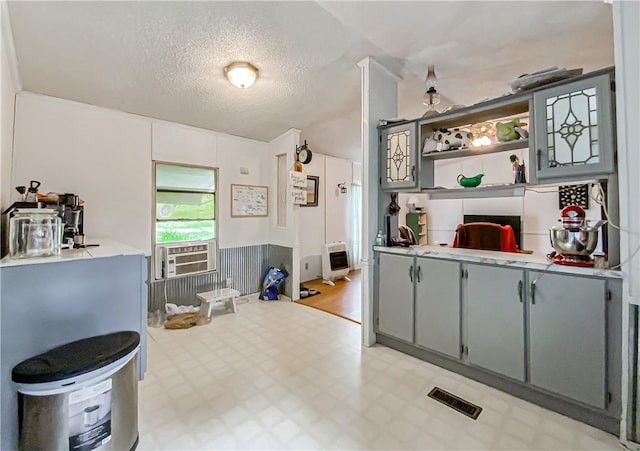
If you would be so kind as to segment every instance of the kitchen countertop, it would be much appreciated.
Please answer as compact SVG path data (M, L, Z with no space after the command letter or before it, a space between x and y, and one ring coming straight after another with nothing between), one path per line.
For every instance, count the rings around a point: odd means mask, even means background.
M502 266L507 266L560 273L621 279L623 278L623 273L617 270L579 267L555 264L550 263L546 256L471 249L446 247L430 245L420 245L422 246L396 247L373 246L374 251L394 254L433 258L458 260L466 262L481 263Z
M41 257L33 258L12 259L6 256L0 260L0 268L7 267L49 263L56 263L82 259L111 257L121 255L133 255L144 254L143 251L119 242L105 238L87 238L85 242L88 244L100 244L96 247L90 247L82 249L62 249L60 256Z

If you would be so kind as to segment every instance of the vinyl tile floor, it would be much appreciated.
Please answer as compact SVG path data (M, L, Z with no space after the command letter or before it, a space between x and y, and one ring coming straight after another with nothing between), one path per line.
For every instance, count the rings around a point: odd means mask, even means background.
M616 437L466 378L383 346L362 347L360 343L361 327L355 323L295 303L253 300L238 306L238 313L216 316L210 324L185 330L148 329L148 372L139 386L139 450L234 450L238 449L285 450L365 449L422 450L442 449L477 450L621 450ZM425 396L435 384L484 408L479 418L474 421Z

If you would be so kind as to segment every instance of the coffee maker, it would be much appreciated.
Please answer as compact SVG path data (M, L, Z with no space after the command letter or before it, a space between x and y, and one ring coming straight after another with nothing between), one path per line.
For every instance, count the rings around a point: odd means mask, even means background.
M48 207L57 209L62 222L63 230L62 243L68 243L69 239L73 240L77 235L84 235L83 224L83 218L84 216L83 207L80 203L79 196L71 193L66 193L58 196L58 201L56 206L48 205Z

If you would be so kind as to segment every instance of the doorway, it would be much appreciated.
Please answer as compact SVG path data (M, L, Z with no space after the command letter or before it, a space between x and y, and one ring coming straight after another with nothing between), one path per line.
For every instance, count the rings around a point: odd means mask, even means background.
M303 286L310 292L317 291L317 294L310 295L295 302L321 310L359 324L361 324L362 313L361 312L361 270L355 270L350 272L348 276L350 281L339 279L334 281L334 286L327 285L323 283L322 278L304 282Z

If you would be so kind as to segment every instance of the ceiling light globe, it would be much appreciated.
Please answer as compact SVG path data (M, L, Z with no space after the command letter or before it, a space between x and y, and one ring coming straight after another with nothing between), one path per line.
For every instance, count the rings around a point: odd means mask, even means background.
M425 84L427 88L433 87L433 88L437 87L437 78L435 72L434 65L429 65L427 75L425 79Z
M258 69L250 63L246 62L233 62L224 68L224 75L231 84L242 89L247 89L253 85L258 77Z

